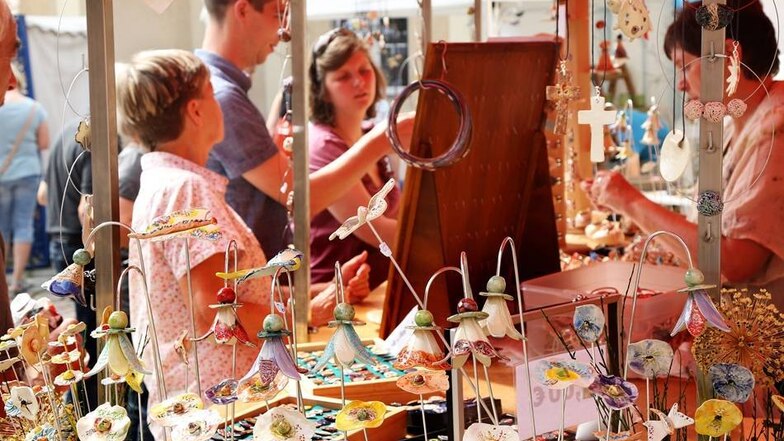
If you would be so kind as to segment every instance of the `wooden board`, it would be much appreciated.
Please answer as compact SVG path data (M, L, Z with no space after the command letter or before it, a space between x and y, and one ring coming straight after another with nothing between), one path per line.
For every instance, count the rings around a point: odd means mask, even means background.
M432 172L409 167L404 187L395 256L415 288L422 294L428 278L442 266L459 266L460 251L467 251L472 284L475 293L483 290L489 277L495 274L498 249L505 236L512 236L516 242L522 280L559 271L557 234L543 128L546 85L552 83L556 58L556 45L553 41L531 40L523 42L449 43L443 56L444 44L431 44L425 64L424 79L444 79L462 93L472 113L473 135L469 155L453 166ZM420 94L411 152L420 156L434 156L446 151L457 133L458 121L450 103L434 91L425 91ZM392 267L380 335L386 337L416 303ZM433 285L428 307L441 325L446 325L445 317L451 313L462 294L459 277L446 276L448 288L443 281ZM506 256L502 269L511 291L513 282L511 258Z

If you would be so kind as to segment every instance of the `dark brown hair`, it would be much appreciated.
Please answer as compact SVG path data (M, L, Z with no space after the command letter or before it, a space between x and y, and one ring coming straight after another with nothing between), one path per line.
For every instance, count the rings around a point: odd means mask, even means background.
M204 0L205 7L210 17L220 23L222 23L230 6L234 4L237 0ZM260 12L266 3L273 1L271 0L248 0L255 10Z
M314 46L309 70L310 86L309 104L312 121L330 126L334 124L334 106L327 98L327 92L324 83L324 79L327 73L337 70L347 62L352 55L358 51L364 52L368 57L376 78L376 90L372 105L367 109L366 118L376 117L375 104L385 97L386 81L381 71L370 59L367 44L353 32L344 28L335 28L321 36Z
M133 57L130 63L118 65L117 80L117 104L120 123L120 130L122 134L138 141L153 151L158 144L176 139L182 132L185 122L185 107L189 101L201 97L201 89L206 81L209 81L209 72L200 59L190 52L182 50L173 49L140 52Z
M725 28L727 37L739 42L742 52L742 61L761 78L765 76L769 69L771 77L779 72L779 52L777 44L776 31L771 21L765 14L759 0L730 0L726 3L734 12L731 23ZM664 40L664 49L667 57L671 59L673 50L677 47L694 56L701 57L701 34L702 28L696 23L696 11L703 3L699 1L684 6L666 32ZM745 77L749 79L757 79L748 69L742 69Z

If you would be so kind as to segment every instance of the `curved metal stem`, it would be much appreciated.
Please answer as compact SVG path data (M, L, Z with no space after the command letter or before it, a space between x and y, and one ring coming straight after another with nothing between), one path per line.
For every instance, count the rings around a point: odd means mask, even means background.
M145 267L140 239L135 239L136 243L139 261L139 267L143 275L142 280L143 291L145 296L148 319L148 325L152 333L151 340L153 345L154 357L156 368L156 376L159 395L164 400L168 398L162 366L157 332L153 315L152 303L147 286ZM117 221L106 221L96 226L90 233L85 241L85 249L92 243L95 233L105 227L110 226L117 226L125 229L132 233L137 233L131 226Z
M421 308L425 309L425 302L423 302L413 287L413 286L405 274L400 267L398 263L394 258L391 253L387 256L390 260L401 278ZM370 221L367 221L366 224L379 242L380 246L380 249L389 248L387 244L383 240Z
M526 375L528 379L527 384L528 392L528 396L532 434L531 438L535 439L537 434L534 410L534 403L532 390L529 357L527 349L527 343L521 287L518 260L514 240L508 236L503 240L499 249L497 261L496 275L500 277L501 269L501 264L504 251L509 245L513 262L515 281L515 288L520 326L522 348L524 360Z
M195 313L195 307L191 274L191 268L189 246L189 239L187 235L183 237L185 244L186 272L186 279L189 302L191 335L195 340L196 336ZM194 364L194 371L196 379L198 396L202 396L202 392L200 380L200 365L198 355L198 341L194 340L193 342Z
M454 271L462 275L462 271L459 268L451 266L447 266L439 269L430 277L426 285L425 290L423 309L427 309L427 307L429 296L429 292L433 282L435 281L436 277L440 275L449 271Z
M234 263L234 272L236 273L238 269L238 246L237 242L232 238L228 243L225 250L224 267L224 272L229 273L229 259L232 251L233 251ZM238 297L239 293L237 291L238 283L238 279L234 278L233 281L233 288L235 291L235 304L239 301ZM228 279L224 279L224 287L228 287Z
M632 291L633 296L629 327L626 346L624 348L624 365L623 378L627 380L628 368L628 360L625 355L628 351L628 347L631 343L634 320L636 310L637 296L640 280L642 270L648 248L653 239L662 235L667 235L679 242L682 246L686 253L689 267L689 269L694 268L691 254L689 249L685 242L680 236L668 231L660 230L649 235L644 244L638 264L635 273L633 280Z
M336 297L336 302L337 304L345 302L345 295L343 286L343 282L341 269L339 261L335 261L335 279L336 289L335 293Z

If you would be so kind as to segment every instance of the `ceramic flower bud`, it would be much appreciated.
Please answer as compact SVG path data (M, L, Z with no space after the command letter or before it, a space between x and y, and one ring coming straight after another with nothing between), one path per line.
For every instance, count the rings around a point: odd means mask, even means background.
M209 331L204 335L195 340L200 341L212 336L216 344L234 345L238 343L244 344L248 346L256 346L249 339L246 331L240 322L236 310L243 305L236 303L236 295L233 289L229 287L222 287L216 295L219 303L209 305L210 308L217 310L214 320Z
M704 278L703 274L697 268L689 268L686 273L686 281L687 287L678 291L687 293L688 295L684 308L671 334L673 336L685 329L693 336L699 336L705 329L709 325L725 332L731 331L729 327L722 316L716 308L706 290L716 286L703 284Z
M296 410L286 406L279 406L271 409L263 414L258 418L253 431L253 441L271 441L292 440L290 441L310 440L314 437L317 427L315 422L309 420L303 415Z
M79 419L76 426L79 439L83 441L121 441L125 440L130 425L130 421L126 409L120 406L112 406L108 403L104 403L91 412Z
M213 410L197 410L180 419L172 429L172 439L175 441L205 441L211 439L216 432L218 428L224 421L217 412Z
M287 377L296 380L300 380L300 372L290 353L286 348L283 340L284 336L290 335L289 331L284 328L284 322L282 317L276 314L268 314L263 321L263 329L256 335L264 341L260 351L250 370L239 382L246 383L258 373L261 384L269 386L280 372Z
M415 370L404 375L396 381L396 385L401 389L407 392L417 395L421 395L447 391L449 388L449 383L448 378L445 372L441 371Z
M468 427L464 433L463 438L464 441L485 441L489 440L496 441L518 441L521 437L515 429L510 426L495 425L484 423L473 423Z
M337 413L335 425L339 431L350 431L360 429L375 428L381 426L385 417L386 407L384 403L377 401L366 402L355 400L348 404Z
M713 437L721 437L735 429L742 422L743 418L741 411L736 405L726 400L711 399L702 403L697 409L695 413L695 430L698 434Z
M669 374L674 354L672 347L666 342L659 340L648 339L628 345L627 358L630 370L646 378L651 379L658 377L663 377Z
M458 324L454 337L452 349L452 366L457 369L461 368L465 363L470 355L473 355L479 362L485 366L489 366L493 358L497 357L502 359L506 359L499 354L489 342L481 328L478 321L487 318L488 314L479 310L476 303L472 298L464 297L458 304L458 313L447 318L448 321Z
M583 341L593 343L597 342L605 326L605 317L603 311L599 306L592 304L576 306L573 318L573 326L577 334Z
M187 415L204 407L202 400L197 394L191 393L186 393L168 399L150 407L149 414L152 420L162 426L172 426L176 424Z
M488 314L488 318L484 319L479 322L485 334L497 338L509 337L516 340L522 339L522 335L515 328L508 306L507 301L515 300L512 296L504 293L507 284L502 276L492 276L487 283L487 292L480 292L479 295L487 298L483 306L482 311Z
M423 368L435 370L445 370L450 369L447 356L445 356L443 350L433 334L433 332L440 332L441 328L435 325L433 321L433 315L427 310L418 310L415 315L414 319L415 325L407 328L413 329L413 333L409 339L405 347L401 350L392 365L397 369L403 370L415 368Z
M84 266L74 263L72 263L62 271L54 276L40 286L57 297L72 297L78 303L83 306L87 306L82 290L84 279Z
M339 303L335 308L333 313L335 320L329 322L329 327L336 327L335 332L327 343L322 356L311 370L311 372L319 372L333 356L339 363L345 367L349 367L356 359L363 363L368 364L375 365L376 362L371 353L364 346L354 327L356 325L364 325L364 322L354 321L355 312L352 305L345 303Z
M221 405L226 405L235 402L238 398L237 394L238 390L238 381L234 379L226 379L204 391L204 393L206 398L214 404Z
M136 352L128 335L136 329L128 327L128 318L126 313L122 311L116 311L111 313L108 319L109 328L105 333L107 341L95 365L89 372L84 375L86 379L96 374L108 366L111 372L120 376L126 376L129 372L134 371L139 373L150 374L144 367Z
M750 370L738 364L732 364L721 363L711 366L709 372L709 377L712 383L716 395L734 403L745 403L750 397L755 385L754 376Z
M618 376L605 376L600 374L589 387L589 390L595 395L601 398L608 408L616 410L622 410L633 405L638 396L638 388L632 383L624 380Z

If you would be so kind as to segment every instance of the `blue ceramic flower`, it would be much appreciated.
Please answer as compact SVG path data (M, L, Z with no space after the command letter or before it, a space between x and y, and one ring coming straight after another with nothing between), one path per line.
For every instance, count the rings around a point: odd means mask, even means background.
M601 308L596 305L590 304L576 307L573 319L573 325L576 332L581 339L587 342L593 343L598 340L605 326L605 317Z
M635 385L618 376L605 376L600 374L589 387L590 391L601 398L607 407L616 410L622 410L632 405L638 396L638 390Z
M751 371L741 365L721 363L712 366L709 371L709 375L715 392L719 396L729 401L737 403L743 403L748 400L755 385L755 380Z
M673 359L673 349L668 343L660 340L651 339L647 339L629 345L627 355L629 368L636 373L648 379L668 375Z

